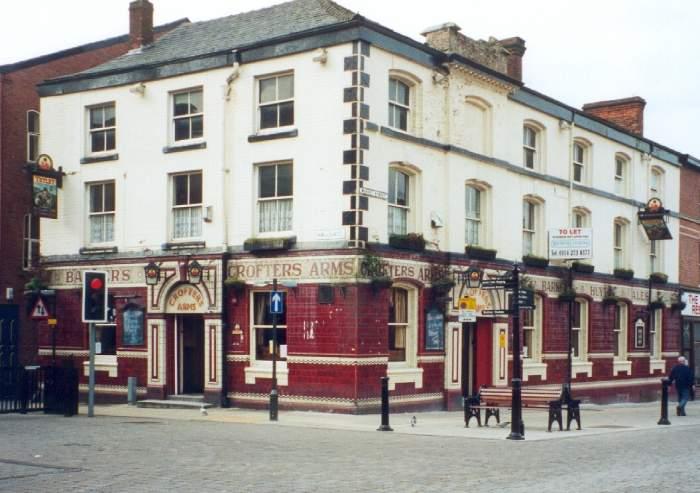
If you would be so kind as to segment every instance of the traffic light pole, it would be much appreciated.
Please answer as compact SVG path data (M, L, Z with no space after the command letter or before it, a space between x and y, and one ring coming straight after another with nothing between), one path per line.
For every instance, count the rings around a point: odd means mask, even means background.
M95 331L95 323L89 323L89 377L88 400L88 417L94 417L95 384L95 348L96 344Z

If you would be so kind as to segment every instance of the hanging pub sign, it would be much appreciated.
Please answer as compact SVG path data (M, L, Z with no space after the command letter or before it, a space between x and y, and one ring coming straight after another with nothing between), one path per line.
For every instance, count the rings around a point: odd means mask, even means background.
M426 312L425 349L427 350L444 351L444 314L439 308L431 308Z
M62 177L64 174L61 168L55 170L53 166L53 160L48 154L42 154L37 157L36 164L30 164L29 168L31 171L33 213L39 217L57 219L58 190L62 185Z
M649 240L668 240L672 239L666 220L668 212L663 206L661 199L655 197L648 200L646 207L638 212L638 220L643 227Z

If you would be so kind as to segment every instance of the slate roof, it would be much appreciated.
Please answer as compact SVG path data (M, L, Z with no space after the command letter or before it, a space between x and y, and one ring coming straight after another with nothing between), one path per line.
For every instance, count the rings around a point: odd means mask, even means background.
M81 74L94 74L107 71L120 71L146 65L156 65L170 61L187 59L243 47L279 37L348 21L355 17L354 13L330 0L295 0L266 8L215 19L183 25L163 36L151 45L138 52L127 54L83 72Z

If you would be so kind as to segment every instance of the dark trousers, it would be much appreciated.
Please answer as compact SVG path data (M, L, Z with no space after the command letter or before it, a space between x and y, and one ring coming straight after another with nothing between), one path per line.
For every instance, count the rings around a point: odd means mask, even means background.
M685 415L685 407L690 397L690 388L677 388L678 400L678 407L681 415Z

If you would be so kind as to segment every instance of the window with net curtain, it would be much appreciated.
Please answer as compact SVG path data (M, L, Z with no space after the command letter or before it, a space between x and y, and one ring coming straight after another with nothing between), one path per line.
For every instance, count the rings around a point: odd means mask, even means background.
M408 131L410 104L410 86L403 82L395 78L389 78L389 126L404 131Z
M408 219L410 211L410 199L409 195L410 191L410 175L396 168L389 168L389 175L388 200L388 235L404 235L408 233Z
M172 190L173 200L172 210L173 218L173 239L181 239L202 237L202 216L203 212L202 199L202 172L192 172L194 173L179 174L172 177L173 192Z
M466 220L465 229L465 245L481 245L481 217L482 213L481 209L481 190L469 185L465 187L465 216Z
M523 201L522 218L522 239L523 243L522 247L523 251L523 255L534 255L536 228L536 217L537 205L529 201Z
M114 240L115 198L115 186L114 182L89 184L89 239L91 244L95 244L111 242Z
M394 362L402 362L406 361L406 346L408 322L408 290L401 288L391 288L391 294L389 312L388 335L388 341L389 361Z
M293 209L293 163L275 163L277 164L258 165L258 232L263 233L292 231Z
M270 291L265 292L253 292L253 326L256 351L255 356L257 360L272 360L273 322L273 316L270 312ZM286 316L286 312L277 315L277 337L275 346L278 360L284 361L287 358L281 356L287 352L281 350L282 346L286 346L287 343L286 338L287 331ZM284 304L285 300L285 293L280 293Z

